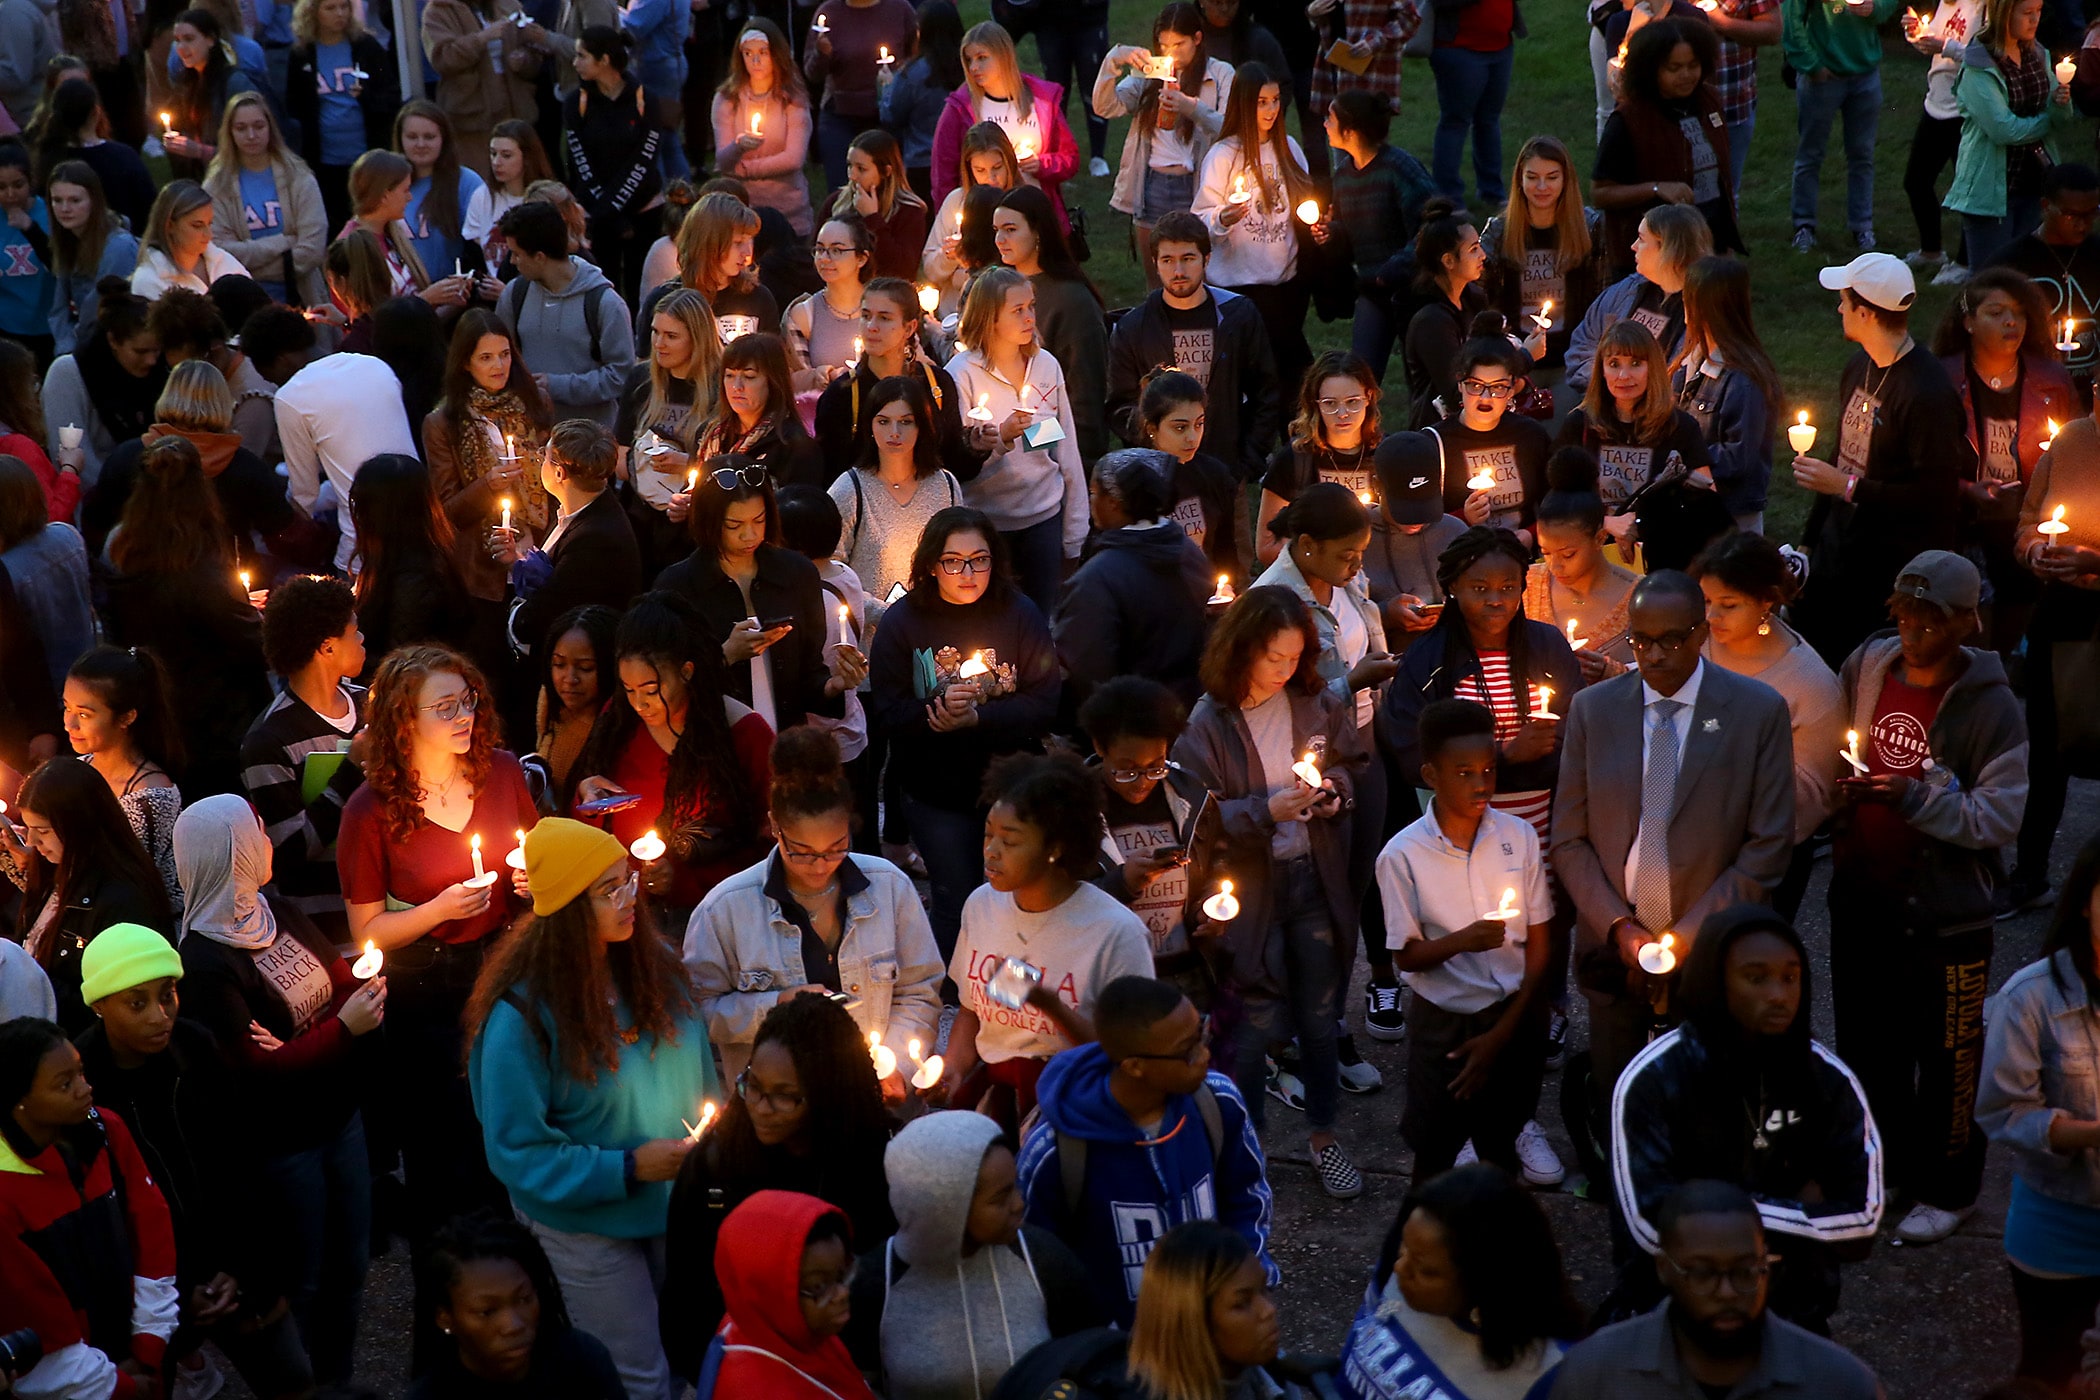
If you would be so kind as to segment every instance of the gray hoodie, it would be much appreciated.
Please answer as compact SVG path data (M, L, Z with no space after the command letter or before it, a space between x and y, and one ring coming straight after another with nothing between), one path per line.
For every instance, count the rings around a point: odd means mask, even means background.
M569 259L575 271L569 285L556 295L537 283L528 285L519 307L515 293L508 292L498 300L498 316L516 331L525 360L535 374L543 375L558 418L589 417L611 429L615 422L620 392L635 358L631 316L622 298L597 267L577 256ZM594 295L600 300L595 317L587 315L586 303ZM594 347L589 327L595 323L598 341Z
M1001 1136L994 1121L975 1112L945 1111L925 1115L905 1127L889 1144L884 1160L898 1232L879 1253L889 1285L879 1321L882 1359L890 1400L982 1400L1020 1357L1052 1336L1045 1293L1038 1281L1031 1250L1043 1237L1025 1235L1011 1247L980 1249L966 1257L961 1253L967 1220L984 1154Z

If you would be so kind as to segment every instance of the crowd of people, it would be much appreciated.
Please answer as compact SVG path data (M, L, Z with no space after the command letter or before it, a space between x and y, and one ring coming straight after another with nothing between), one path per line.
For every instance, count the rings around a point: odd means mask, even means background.
M356 0L152 7L1 0L0 525L0 1381L29 1400L210 1400L229 1365L264 1400L355 1396L369 1260L398 1237L411 1264L410 1395L939 1400L1062 1393L1178 1399L1880 1394L1872 1372L1828 1339L1846 1273L1882 1237L1929 1247L1975 1214L1991 1143L2017 1167L2003 1233L2025 1385L2075 1388L2100 1301L2100 841L2049 884L2070 775L2100 774L2086 691L2100 619L2100 417L2093 411L2100 173L2054 147L2100 92L2075 23L2040 0L1948 0L1900 25L1931 69L1905 180L1920 249L1880 252L1871 210L1886 0L1597 0L1590 13L1599 120L1593 164L1541 133L1505 164L1499 122L1524 24L1512 0L1177 0L1112 45L1106 4L1006 5L966 29L953 3L426 0L414 34ZM1796 86L1793 249L1818 250L1816 185L1833 118L1844 120L1849 259L1820 271L1849 352L1834 425L1798 418L1757 333L1737 197L1757 121L1757 47L1778 45ZM1272 1179L1290 1171L1339 1203L1366 1191L1340 1098L1385 1088L1356 1037L1407 1046L1391 1114L1412 1174L1333 1358L1280 1354ZM1581 1311L1539 1192L1572 1174L1610 1219L1609 1293ZM1114 308L1086 269L1109 242L1069 194L1103 181L1147 291ZM1439 114L1428 164L1391 143L1404 52L1427 51ZM1997 922L2053 904L2043 955L1987 1000ZM1780 431L1780 470L1814 499L1800 548L1765 533ZM1827 862L1828 963L1795 929L1817 863ZM1924 274L1961 287L1936 327L1912 320ZM1830 978L1834 1039L1810 1035L1815 975ZM1272 1162L1286 1114L1306 1165Z

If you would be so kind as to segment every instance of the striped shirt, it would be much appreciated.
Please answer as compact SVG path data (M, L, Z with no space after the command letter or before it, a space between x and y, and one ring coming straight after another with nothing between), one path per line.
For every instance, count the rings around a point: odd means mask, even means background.
M1523 716L1519 713L1509 673L1509 660L1507 651L1481 651L1478 660L1487 685L1483 694L1480 676L1468 676L1454 687L1453 698L1476 702L1492 710L1495 720L1495 740L1498 746L1511 743L1523 726ZM1537 831L1542 849L1550 845L1550 823L1553 795L1551 789L1514 792L1496 791L1490 805L1527 821ZM1536 695L1527 709L1538 709Z
M335 845L344 806L363 781L362 772L345 758L337 759L365 721L365 689L345 681L340 688L352 707L352 724L347 732L317 713L287 687L249 729L241 747L242 785L262 820L274 851L274 880L279 894L311 917L342 916L344 908L335 858Z

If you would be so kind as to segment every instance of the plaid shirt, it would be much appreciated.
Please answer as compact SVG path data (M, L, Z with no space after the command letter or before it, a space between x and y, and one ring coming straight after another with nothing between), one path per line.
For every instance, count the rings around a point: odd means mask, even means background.
M1736 44L1724 38L1719 41L1720 58L1714 81L1719 95L1721 115L1725 123L1732 125L1750 118L1755 113L1757 88L1757 52L1755 48ZM1758 19L1778 9L1779 0L1719 0L1720 12L1739 20Z

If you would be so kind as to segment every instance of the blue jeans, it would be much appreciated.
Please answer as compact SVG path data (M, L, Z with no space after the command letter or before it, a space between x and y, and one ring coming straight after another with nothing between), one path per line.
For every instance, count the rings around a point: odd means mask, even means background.
M1836 76L1819 83L1802 74L1797 85L1798 136L1792 183L1791 204L1792 223L1796 228L1816 226L1820 175L1833 119L1842 113L1847 174L1847 225L1854 234L1871 230L1873 219L1874 159L1882 86L1878 68L1861 75Z
M1088 98L1093 80L1107 52L1109 6L1055 5L1043 7L1033 29L1045 79L1061 85L1068 102L1076 93L1086 119L1090 156L1105 157L1109 123L1095 114Z
M818 112L816 136L828 192L842 189L846 181L848 149L853 139L862 131L880 125L879 119L859 119L838 115L827 106Z
M1331 1131L1335 1125L1339 1091L1336 1023L1342 974L1325 889L1315 862L1308 856L1276 864L1272 874L1272 941L1279 945L1280 958L1266 959L1272 966L1280 960L1285 990L1281 999L1254 992L1240 992L1241 1014L1233 1049L1233 1077L1258 1128L1265 1123L1266 1049L1271 1042L1297 1036L1308 1126L1313 1133Z
M1740 211L1742 180L1748 153L1756 125L1756 116L1754 108L1750 115L1741 121L1727 124L1725 128L1730 147L1731 185Z
M1430 58L1437 94L1439 113L1433 141L1433 177L1439 192L1463 204L1465 192L1460 160L1469 130L1472 134L1475 179L1484 208L1497 209L1507 199L1507 173L1503 166L1500 120L1512 75L1514 49L1512 45L1492 54L1446 46L1434 48Z
M2006 214L1998 219L1963 214L1962 224L1970 267L1979 270L1991 265L2010 244L2034 230L2039 221L2040 203L2037 197L2008 198Z
M310 1358L315 1380L324 1387L341 1386L350 1380L363 1284L368 1263L371 1231L371 1178L361 1117L355 1113L331 1142L263 1162L261 1175L271 1202L274 1231L281 1250L288 1302Z
M961 911L967 898L983 880L984 819L976 812L955 812L906 796L906 815L911 838L926 866L931 890L930 924L945 966L952 957L958 939Z
M1370 367L1375 377L1382 383L1400 330L1387 303L1359 296L1355 302L1351 333L1351 351Z
M999 532L1007 548L1014 580L1020 590L1034 602L1046 622L1053 614L1060 594L1062 581L1062 542L1063 520L1061 514L1024 529Z

